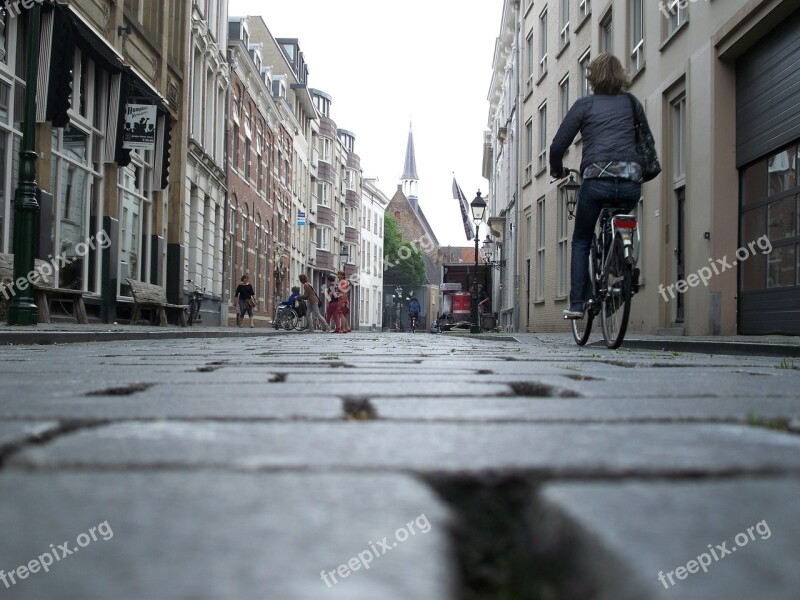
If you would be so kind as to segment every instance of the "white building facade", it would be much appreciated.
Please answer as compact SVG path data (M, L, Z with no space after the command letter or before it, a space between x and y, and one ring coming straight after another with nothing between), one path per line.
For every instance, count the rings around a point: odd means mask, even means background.
M382 327L383 305L382 307L383 287L383 234L384 214L389 202L388 197L377 188L377 179L364 178L363 183L361 201L361 254L358 283L359 291L359 329L374 331L380 331Z

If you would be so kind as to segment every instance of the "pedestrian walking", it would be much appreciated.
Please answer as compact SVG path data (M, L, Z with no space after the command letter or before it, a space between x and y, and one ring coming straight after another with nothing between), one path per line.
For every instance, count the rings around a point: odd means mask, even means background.
M258 304L255 296L255 292L252 286L249 282L249 277L246 275L242 275L241 282L237 287L235 293L235 297L238 301L239 311L237 315L237 327L242 327L242 323L245 313L249 314L250 323L250 327L254 328L253 308Z
M350 285L346 278L346 273L342 271L338 272L339 282L337 287L338 293L337 307L339 330L340 333L347 333L351 332L349 320L349 313L350 309L349 298Z
M327 278L327 282L325 290L325 295L328 303L326 309L326 321L330 327L339 333L338 315L337 277L333 274L329 274Z
M326 333L330 331L330 328L322 315L319 308L320 300L319 296L312 285L310 284L306 275L302 273L299 278L303 291L302 295L298 296L298 299L306 301L307 308L306 315L306 331L314 331L317 320L324 324L324 330Z

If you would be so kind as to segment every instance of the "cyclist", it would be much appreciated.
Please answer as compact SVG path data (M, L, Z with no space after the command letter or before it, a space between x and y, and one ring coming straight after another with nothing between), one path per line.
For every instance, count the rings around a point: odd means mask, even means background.
M411 325L412 331L416 328L416 324L418 320L421 310L421 306L416 296L412 296L412 298L410 299L408 307L409 321Z
M613 207L629 212L634 209L641 195L642 170L635 143L635 130L631 99L635 106L642 129L649 131L646 115L639 101L624 92L630 87L630 81L618 58L608 53L601 53L587 66L587 79L593 93L577 100L569 110L557 132L550 148L550 173L552 177L560 179L568 175L563 166L563 156L580 130L582 134L582 157L580 168L583 179L579 193L572 243L570 290L570 307L563 312L566 319L583 319L586 300L593 295L592 283L589 279L588 260L592 236L602 208Z

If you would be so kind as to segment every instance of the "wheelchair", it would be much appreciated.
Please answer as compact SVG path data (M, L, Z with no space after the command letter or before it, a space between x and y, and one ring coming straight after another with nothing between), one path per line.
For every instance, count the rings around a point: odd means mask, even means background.
M304 326L304 322L303 317L305 317L306 309L304 301L296 301L295 308L288 306L279 304L276 308L276 313L273 322L274 329L278 330L282 328L287 331L296 330L301 330Z

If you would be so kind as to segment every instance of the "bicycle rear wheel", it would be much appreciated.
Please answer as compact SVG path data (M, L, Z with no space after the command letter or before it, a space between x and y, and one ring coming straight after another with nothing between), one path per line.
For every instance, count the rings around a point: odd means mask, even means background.
M621 345L625 335L630 314L632 291L632 265L624 260L623 248L621 239L616 237L611 247L608 268L604 275L603 287L606 292L602 302L601 319L604 340L608 348L615 349Z
M574 340L580 346L584 346L588 341L591 331L595 314L594 306L585 306L584 316L583 319L573 319L571 324ZM592 284L593 294L596 294L597 252L597 241L596 236L593 236L590 248L589 261L589 277Z

